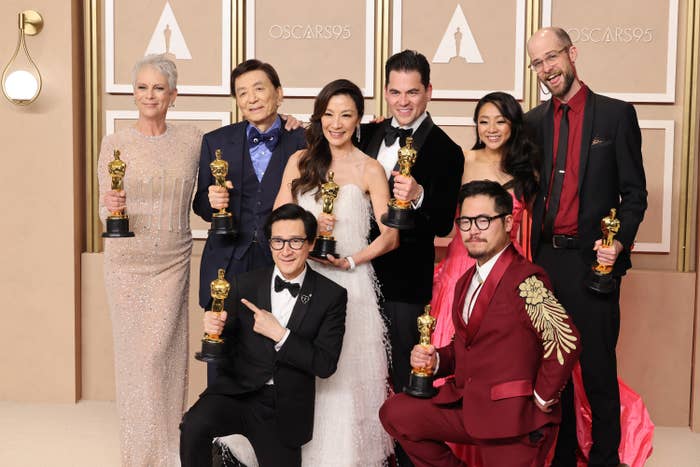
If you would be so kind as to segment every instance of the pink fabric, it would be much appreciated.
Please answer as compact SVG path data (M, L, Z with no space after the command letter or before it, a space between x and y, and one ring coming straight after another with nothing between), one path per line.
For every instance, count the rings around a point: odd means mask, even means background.
M646 460L652 454L653 448L652 444L654 425L640 396L625 384L622 380L618 378L620 392L621 414L621 440L619 448L619 454L621 462L627 464L631 467L643 467ZM574 403L576 408L577 434L580 452L578 465L583 467L587 466L588 456L592 445L591 432L592 418L589 404L583 386L580 365L576 364L572 376L574 391Z

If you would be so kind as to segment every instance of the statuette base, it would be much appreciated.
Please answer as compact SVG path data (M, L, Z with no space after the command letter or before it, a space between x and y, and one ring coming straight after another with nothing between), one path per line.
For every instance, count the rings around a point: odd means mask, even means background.
M332 238L317 237L314 243L314 247L309 255L316 258L325 259L328 254L338 257L336 253L336 240Z
M205 362L215 362L223 359L224 355L224 342L210 342L204 339L202 341L202 348L201 352L195 352L195 359Z
M437 394L437 390L433 385L434 376L427 376L419 375L411 371L409 378L409 383L404 389L404 393L417 398L431 398Z
M587 286L590 291L603 295L607 295L613 292L617 289L617 282L612 274L606 274L593 270L587 282Z
M121 216L109 216L106 221L106 231L102 235L103 238L124 238L133 237L136 235L129 230L129 221L128 216L125 215Z
M394 207L390 204L387 212L381 216L381 221L384 225L401 230L411 229L415 227L415 214L413 209L401 209Z
M211 228L208 230L209 234L237 237L237 232L234 226L232 214L226 213L222 215L217 213L213 215L211 224Z

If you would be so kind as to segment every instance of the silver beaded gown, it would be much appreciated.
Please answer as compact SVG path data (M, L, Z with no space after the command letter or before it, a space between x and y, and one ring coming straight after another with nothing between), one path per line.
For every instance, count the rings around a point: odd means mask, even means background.
M127 164L124 187L131 230L136 234L133 238L104 239L104 263L105 283L113 330L117 410L119 418L121 465L125 467L164 467L179 466L179 425L186 402L188 341L188 300L190 257L192 241L189 219L191 199L196 178L202 133L194 127L168 125L166 133L153 137L145 136L132 127L104 138L99 156L100 216L103 222L108 213L102 204L103 194L112 187L107 165L113 158L113 150L119 150L123 161Z

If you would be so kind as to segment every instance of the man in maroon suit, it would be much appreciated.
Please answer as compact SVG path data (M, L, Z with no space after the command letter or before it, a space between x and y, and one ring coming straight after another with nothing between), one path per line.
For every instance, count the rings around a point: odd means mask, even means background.
M414 346L411 355L412 368L432 368L438 377L452 375L433 399L417 399L402 393L390 398L380 410L380 418L385 428L402 446L416 466L460 466L464 465L451 451L446 442L479 444L485 466L542 466L553 441L561 415L559 396L580 353L578 332L552 292L549 280L544 271L521 256L510 243L512 224L512 197L499 183L487 181L475 181L462 186L459 197L461 215L456 221L468 253L478 262L457 282L453 318L456 330L452 344L441 348Z

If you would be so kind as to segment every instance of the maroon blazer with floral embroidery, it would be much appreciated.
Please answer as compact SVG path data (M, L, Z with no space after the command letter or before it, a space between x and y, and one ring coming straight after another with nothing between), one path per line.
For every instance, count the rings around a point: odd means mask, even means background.
M521 436L549 423L559 423L561 415L560 404L553 405L551 413L544 413L536 407L533 398L533 388L543 400L558 399L563 388L581 351L579 335L572 322L551 291L551 285L544 271L521 256L511 244L501 255L484 283L475 303L467 326L462 317L466 293L476 267L470 268L456 285L453 318L455 325L455 337L449 345L438 349L440 360L437 376L453 375L432 400L439 405L462 402L463 422L467 433L474 438L487 439Z

